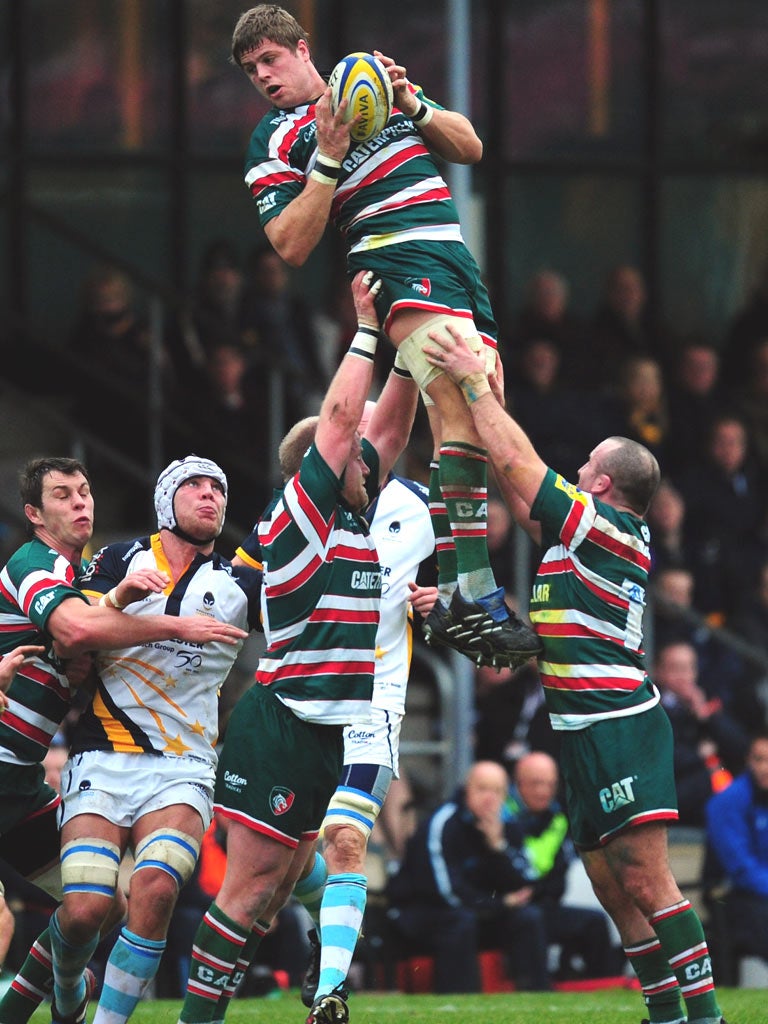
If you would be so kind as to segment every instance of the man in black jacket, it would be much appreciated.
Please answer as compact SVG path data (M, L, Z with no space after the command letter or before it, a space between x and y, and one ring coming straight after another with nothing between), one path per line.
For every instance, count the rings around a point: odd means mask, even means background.
M388 894L394 923L404 938L429 950L435 959L434 989L439 993L480 991L477 950L500 945L507 955L509 972L519 989L549 989L550 981L547 969L547 942L542 915L530 902L534 891L528 880L529 868L522 847L522 835L513 823L503 823L502 808L509 784L505 769L494 761L475 762L467 775L463 791L455 800L443 804L423 823L409 842L401 868L389 884Z

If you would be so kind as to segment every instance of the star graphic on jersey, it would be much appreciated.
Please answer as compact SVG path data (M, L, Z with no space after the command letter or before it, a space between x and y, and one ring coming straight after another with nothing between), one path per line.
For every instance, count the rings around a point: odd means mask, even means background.
M190 726L190 731L198 735L204 735L205 730L203 725L197 719L194 724Z
M175 738L168 741L164 750L166 752L180 755L193 749L184 743L179 733Z
M163 683L166 688L171 689L175 688L177 684L177 679L171 674L169 673L164 675Z
M381 660L387 652L387 650L379 646L376 646L374 654L376 660Z

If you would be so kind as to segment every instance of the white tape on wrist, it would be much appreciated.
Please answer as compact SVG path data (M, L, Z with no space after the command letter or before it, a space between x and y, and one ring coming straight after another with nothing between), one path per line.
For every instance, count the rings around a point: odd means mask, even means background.
M422 128L429 124L434 115L434 108L422 101L418 109L415 114L411 115L411 120L420 128Z
M358 328L348 350L349 354L371 360L374 358L378 342L379 333L378 329L364 325L358 323Z

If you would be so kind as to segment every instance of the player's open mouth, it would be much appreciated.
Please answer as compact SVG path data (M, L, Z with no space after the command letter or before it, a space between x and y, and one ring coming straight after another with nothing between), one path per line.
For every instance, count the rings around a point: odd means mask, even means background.
M267 88L267 92L270 97L274 95L281 90L282 86L278 85L271 85Z

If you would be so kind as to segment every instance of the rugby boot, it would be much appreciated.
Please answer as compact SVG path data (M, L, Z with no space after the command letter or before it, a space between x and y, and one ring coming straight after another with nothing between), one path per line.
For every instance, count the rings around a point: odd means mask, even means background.
M301 987L301 999L306 1008L311 1008L314 1002L319 980L321 952L321 945L316 931L313 927L307 933L310 945L308 961Z
M55 1005L55 1000L53 996L51 998L51 1016L52 1024L84 1024L87 1018L87 1009L95 991L96 985L96 979L94 973L90 968L86 968L83 975L86 989L84 999L74 1013L67 1015L60 1014Z
M472 629L476 643L467 644L469 655L479 665L516 668L543 651L540 639L532 629L520 620L504 601L502 588L498 588L494 593L477 601L466 601L457 589L454 593L448 610L455 624L464 624Z
M426 643L431 646L440 645L453 649L475 661L481 640L475 633L471 624L455 620L449 608L438 598L435 604L423 623L423 632Z
M322 996L315 1000L306 1019L305 1024L348 1024L349 1018L349 1010L347 1005L348 991L342 986L338 986L330 993Z

